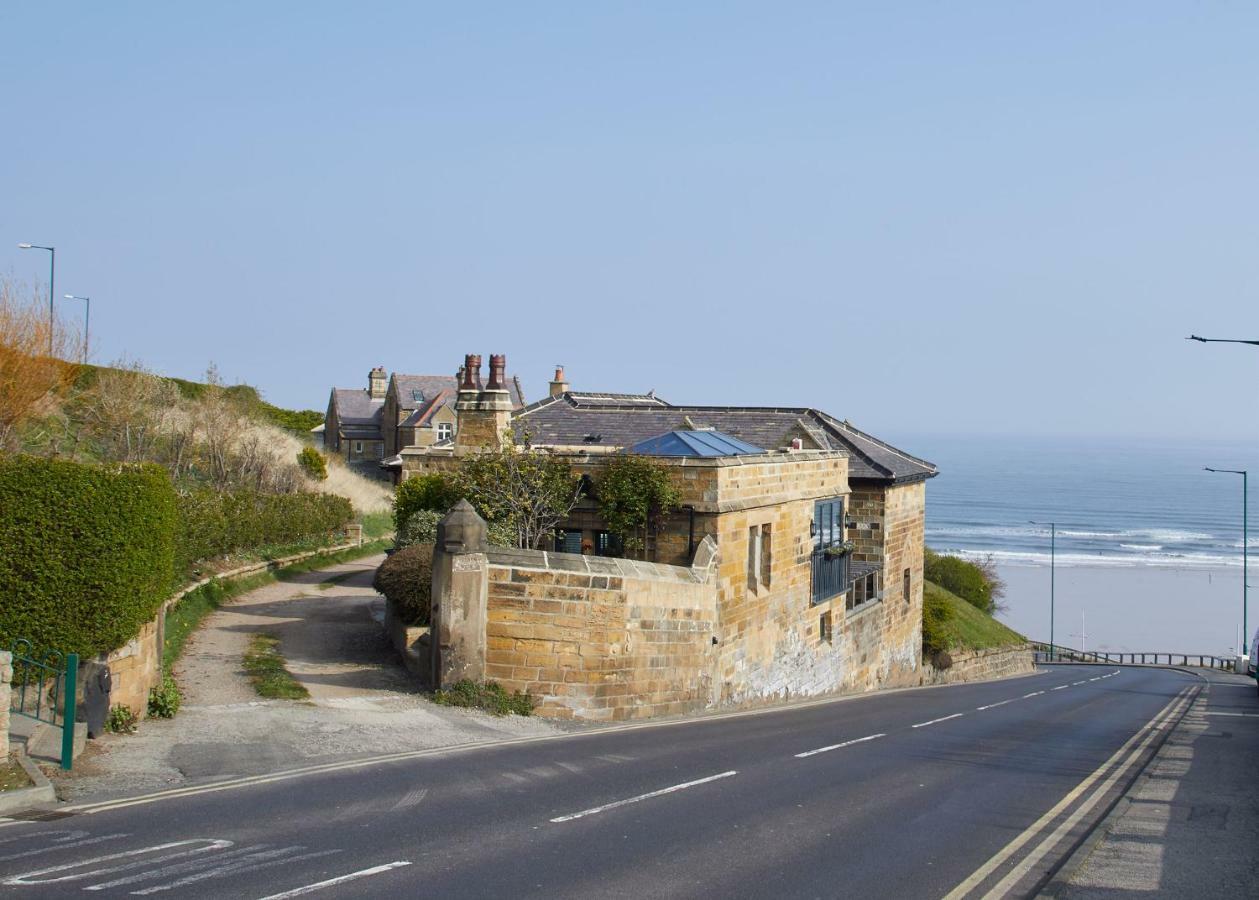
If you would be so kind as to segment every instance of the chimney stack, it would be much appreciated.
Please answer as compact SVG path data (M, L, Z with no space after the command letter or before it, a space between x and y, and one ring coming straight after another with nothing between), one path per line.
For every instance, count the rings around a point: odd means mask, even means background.
M455 435L455 455L463 455L481 450L497 449L503 446L506 433L511 424L512 402L506 383L506 360L503 354L491 355L489 380L483 389L480 383L481 356L473 354L466 355L456 406L457 424Z
M562 365L557 365L554 378L550 383L549 397L558 397L568 391L570 387L569 383L565 379L564 369Z
M484 389L487 391L506 391L505 378L505 355L499 354L490 356L490 372L489 381Z
M369 395L372 400L384 400L387 390L387 377L384 367L378 366L369 371Z
M461 381L459 385L459 393L474 391L479 391L480 379L481 356L472 354L466 354L464 365L460 370L461 376Z

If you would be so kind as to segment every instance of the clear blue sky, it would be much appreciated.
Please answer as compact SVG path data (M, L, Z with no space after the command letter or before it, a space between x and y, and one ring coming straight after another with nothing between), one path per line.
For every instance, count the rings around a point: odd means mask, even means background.
M46 278L46 255L15 249L19 240L58 245L58 291L92 295L97 361L129 355L164 373L195 378L210 361L284 406L323 408L330 385L360 385L372 364L407 372L453 372L465 352L502 352L536 398L558 361L579 389L655 391L677 402L816 405L884 435L972 432L1258 437L1259 348L1187 344L1187 333L1259 338L1259 5L1247 2L1141 3L515 3L487 4L205 3L7 3L0 14L4 133L0 146L0 271L26 281Z

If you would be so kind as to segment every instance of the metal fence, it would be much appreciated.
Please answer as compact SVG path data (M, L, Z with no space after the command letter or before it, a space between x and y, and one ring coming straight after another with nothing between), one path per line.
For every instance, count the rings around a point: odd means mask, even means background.
M1085 651L1045 643L1033 642L1036 662L1075 662L1117 664L1183 666L1191 666L1231 671L1235 668L1235 660L1231 657L1223 657L1207 654L1194 654L1155 652L1117 652Z
M78 657L75 653L64 654L53 649L37 653L29 640L19 639L11 646L13 673L10 698L10 713L26 717L62 728L61 767L69 771L72 765L76 711Z

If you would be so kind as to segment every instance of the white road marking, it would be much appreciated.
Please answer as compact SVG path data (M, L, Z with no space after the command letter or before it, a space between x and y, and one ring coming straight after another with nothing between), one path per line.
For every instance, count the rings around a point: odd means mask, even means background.
M1100 680L1101 676L1097 676L1099 677L1094 677L1087 680L1090 682L1095 682L1099 680Z
M732 770L726 772L654 791L622 800L617 801L575 813L550 819L550 823L562 823L642 801L736 775L738 771Z
M1038 696L1046 692L1043 690L1033 692L1023 695L1023 699L1025 699L1033 697Z
M103 882L87 886L83 889L89 891L97 891L139 882L223 865L227 861L255 854L272 846L267 844L255 844L216 854L212 857L189 860L142 871Z
M805 758L849 746L877 739L886 736L884 732L863 737L801 753L795 754L796 758Z
M57 835L65 835L50 842L50 846L39 847L29 850L0 856L0 863L62 850L90 845L129 836L124 833L111 834L97 837L89 837L87 831L47 831L0 839L0 844L18 841L28 841L35 838Z
M409 792L400 799L391 807L391 811L395 811L416 806L425 798L429 790L428 788L418 788Z
M336 849L311 852L288 856L290 850L303 849L299 847L292 847L276 852L284 855L268 854L256 854L257 859L243 859L230 865L218 867L211 870L182 878L172 882L132 892L136 895L147 895L180 887L203 880L236 874L240 874L335 854L343 851Z
M1093 795L1017 866L986 896L1000 895L1002 890L1008 891L1087 811L1101 799L1128 768L1138 760L1145 749L1154 739L1164 722L1172 720L1192 697L1193 688L1185 688L1131 737L1111 756L1034 823L946 895L945 900L957 900L977 889L997 871L1006 867L1015 854L1041 833L1081 796L1106 775L1111 768L1115 769Z
M395 861L390 863L373 867L333 878L280 893L269 895L260 900L283 900L287 898L299 896L360 878L382 873L397 868L410 865L410 861Z
M1248 717L1259 718L1259 714L1255 713L1234 712L1218 711L1207 711L1203 714L1210 716Z
M12 876L0 883L6 885L27 885L44 884L83 879L100 875L142 867L169 860L231 847L234 842L202 838L173 842L91 858ZM154 857L52 878L41 877L93 865L186 846L196 844L205 844L190 850L180 850Z
M1072 686L1078 686L1086 683L1087 679L1083 680L1082 680L1075 682L1072 683Z
M912 725L911 728L919 728L928 726L953 719L964 716L962 713L957 713L951 715Z
M978 712L1002 706L1016 701L1022 698L1012 698L1008 699L976 708Z
M1067 683L1062 685L1058 686L1051 689L1052 691L1056 691L1066 689L1070 687Z

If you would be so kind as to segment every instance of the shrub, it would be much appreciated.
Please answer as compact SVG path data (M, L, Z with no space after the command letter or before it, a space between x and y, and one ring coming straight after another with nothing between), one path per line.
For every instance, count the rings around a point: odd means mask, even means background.
M148 700L148 716L158 718L173 718L179 709L182 699L182 694L175 679L167 672L163 676L161 684L151 689Z
M208 489L185 492L178 498L181 524L179 570L183 574L197 561L227 554L242 549L287 542L332 532L342 527L353 518L353 510L349 500L335 495L310 493L268 494L252 491L217 492Z
M373 582L373 587L393 604L398 614L407 625L416 626L429 625L431 620L432 559L434 544L414 544L391 554L377 570Z
M136 731L137 718L130 708L121 704L111 707L105 723L105 730L112 733L131 734Z
M439 474L425 474L408 478L399 484L395 494L394 505L394 523L396 531L401 532L412 514L421 510L429 510L444 514L461 498L458 490L450 480Z
M303 448L297 455L297 462L307 476L316 481L322 481L328 478L326 459L314 448L309 446Z
M531 695L517 691L509 695L498 683L492 681L480 683L465 679L456 683L448 690L437 691L434 696L434 701L441 705L483 709L495 715L500 716L512 713L523 716L531 716L537 703Z
M982 565L954 556L939 554L929 549L924 549L924 578L955 594L985 613L992 614L1001 591L1000 582L988 575Z
M400 549L416 544L434 544L436 540L437 528L444 514L433 510L422 509L416 511L409 516L401 529L399 529L395 538L395 546Z
M923 603L922 642L924 652L930 654L942 653L952 644L952 635L951 622L955 614L946 596L932 584L928 583L924 588Z
M630 454L613 457L598 479L595 485L600 514L609 529L620 538L623 547L630 551L641 551L645 543L645 535L651 527L658 524L660 517L677 506L681 496L671 482L668 468L656 460L643 456Z
M98 467L63 461L17 456L0 459L0 646L6 647L19 638L27 638L37 650L54 649L87 657L113 650L134 637L144 623L151 620L172 589L177 529L177 499L166 472L155 466Z

